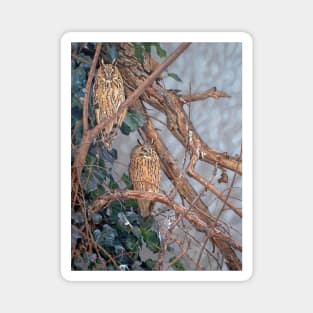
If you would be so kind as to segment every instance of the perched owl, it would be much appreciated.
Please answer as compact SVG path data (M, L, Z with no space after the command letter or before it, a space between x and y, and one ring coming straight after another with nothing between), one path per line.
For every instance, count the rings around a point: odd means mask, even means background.
M93 91L93 108L95 113L97 125L98 124L105 119L113 116L118 110L120 106L125 100L125 95L123 81L120 73L116 65L116 59L110 64L105 64L102 59L95 80ZM112 146L112 142L117 133L118 129L121 125L127 112L126 108L119 116L115 116L111 122L107 123L100 135L106 147L111 150Z
M138 141L139 144L132 150L131 155L129 169L130 177L133 184L134 190L145 191L158 192L159 188L161 174L160 163L159 158L153 147L153 143L151 144L142 144ZM151 201L147 200L139 199L138 203L141 214L143 218L147 218L150 214L152 209L152 205Z

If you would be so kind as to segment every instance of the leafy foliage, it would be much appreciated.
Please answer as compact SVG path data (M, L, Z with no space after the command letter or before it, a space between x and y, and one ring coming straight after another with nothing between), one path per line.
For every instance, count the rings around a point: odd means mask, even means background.
M72 270L116 270L116 264L122 269L127 270L138 269L151 270L156 262L152 259L142 260L140 255L143 245L153 253L157 253L160 249L160 241L157 234L153 229L153 220L143 223L136 200L131 199L113 202L96 212L91 212L89 207L99 196L108 191L121 188L122 182L127 188L132 189L132 184L127 172L118 179L113 175L114 162L118 159L118 151L114 150L108 151L99 140L91 145L87 155L81 177L81 190L83 194L85 213L83 213L82 206L78 205L72 209ZM84 90L96 45L92 43L85 44L76 43L72 44L72 52L76 57L72 58L71 64L72 68L71 111L71 123L72 145L79 146L82 138L82 117ZM145 118L142 113L135 111L129 111L120 130L127 136L144 125ZM167 54L158 43L143 43L135 45L136 55L139 59L144 51L150 52L154 46L159 56L163 57ZM103 50L109 60L116 58L118 51L118 44L104 44ZM94 114L91 106L92 92L91 88L89 108L89 127L94 127L96 123ZM86 232L86 224L90 230L90 234ZM72 160L75 152L73 148L72 153ZM115 265L109 255L115 260Z
M130 133L135 131L144 125L145 121L145 117L144 116L141 112L137 111L128 111L124 120L121 128L121 132L126 135L129 135Z
M182 80L178 75L174 73L169 72L167 73L168 77L170 77L179 82L182 82Z
M185 269L183 265L179 260L175 261L176 258L177 257L171 257L169 260L170 263L174 261L176 262L173 263L171 267L175 270L184 271Z
M165 50L161 47L160 43L134 43L135 51L135 55L142 64L144 60L144 52L151 54L151 48L154 47L158 56L161 58L167 57L165 56L167 55L166 50Z

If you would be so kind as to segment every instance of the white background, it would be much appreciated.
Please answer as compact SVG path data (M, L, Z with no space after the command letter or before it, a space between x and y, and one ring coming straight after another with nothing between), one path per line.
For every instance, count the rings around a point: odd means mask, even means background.
M278 312L289 311L312 312L311 292L312 266L312 164L312 95L312 12L309 1L263 1L258 3L250 1L222 1L208 2L193 0L190 5L165 1L152 2L140 1L119 2L91 1L44 2L30 1L5 2L0 11L1 35L1 121L0 125L1 143L1 234L1 256L0 260L1 296L0 308L2 312L89 312L107 310L149 312L229 311ZM254 37L254 99L254 183L254 275L247 283L69 283L62 280L59 273L60 234L59 145L60 140L59 73L59 39L64 31L107 31L154 31L247 31Z

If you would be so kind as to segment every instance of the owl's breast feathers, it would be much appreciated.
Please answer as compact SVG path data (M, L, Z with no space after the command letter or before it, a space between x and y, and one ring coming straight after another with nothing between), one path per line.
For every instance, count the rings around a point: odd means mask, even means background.
M146 145L139 145L134 148L131 154L131 158L129 168L130 177L132 181L134 190L154 192L158 192L160 183L161 174L160 163L158 155L150 145L144 144ZM147 217L151 214L152 204L150 200L139 199L138 204L139 208L143 217Z
M93 91L93 107L97 124L101 123L104 119L111 118L111 119L105 126L101 134L102 139L105 145L110 148L113 140L117 134L118 129L121 125L127 112L127 108L123 110L120 114L116 114L120 106L125 100L125 95L123 81L122 77L117 67L113 64L105 64L102 60L96 76Z

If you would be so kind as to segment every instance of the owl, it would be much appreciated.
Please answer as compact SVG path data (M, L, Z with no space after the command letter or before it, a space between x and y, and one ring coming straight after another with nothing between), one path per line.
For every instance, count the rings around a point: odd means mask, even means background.
M112 117L118 110L120 106L125 100L125 95L123 81L122 77L116 65L116 59L110 64L105 64L102 59L98 70L93 88L93 109L95 114L97 125L104 119ZM119 116L115 116L104 128L101 132L100 136L106 148L110 150L112 149L112 142L125 117L127 111L127 107Z
M133 184L134 190L156 192L158 192L160 183L161 174L160 161L158 156L153 147L153 142L150 144L146 143L142 144L138 141L139 144L132 150L130 159L129 170L130 177ZM150 216L152 208L152 204L150 200L139 199L138 204L142 217L145 219Z

